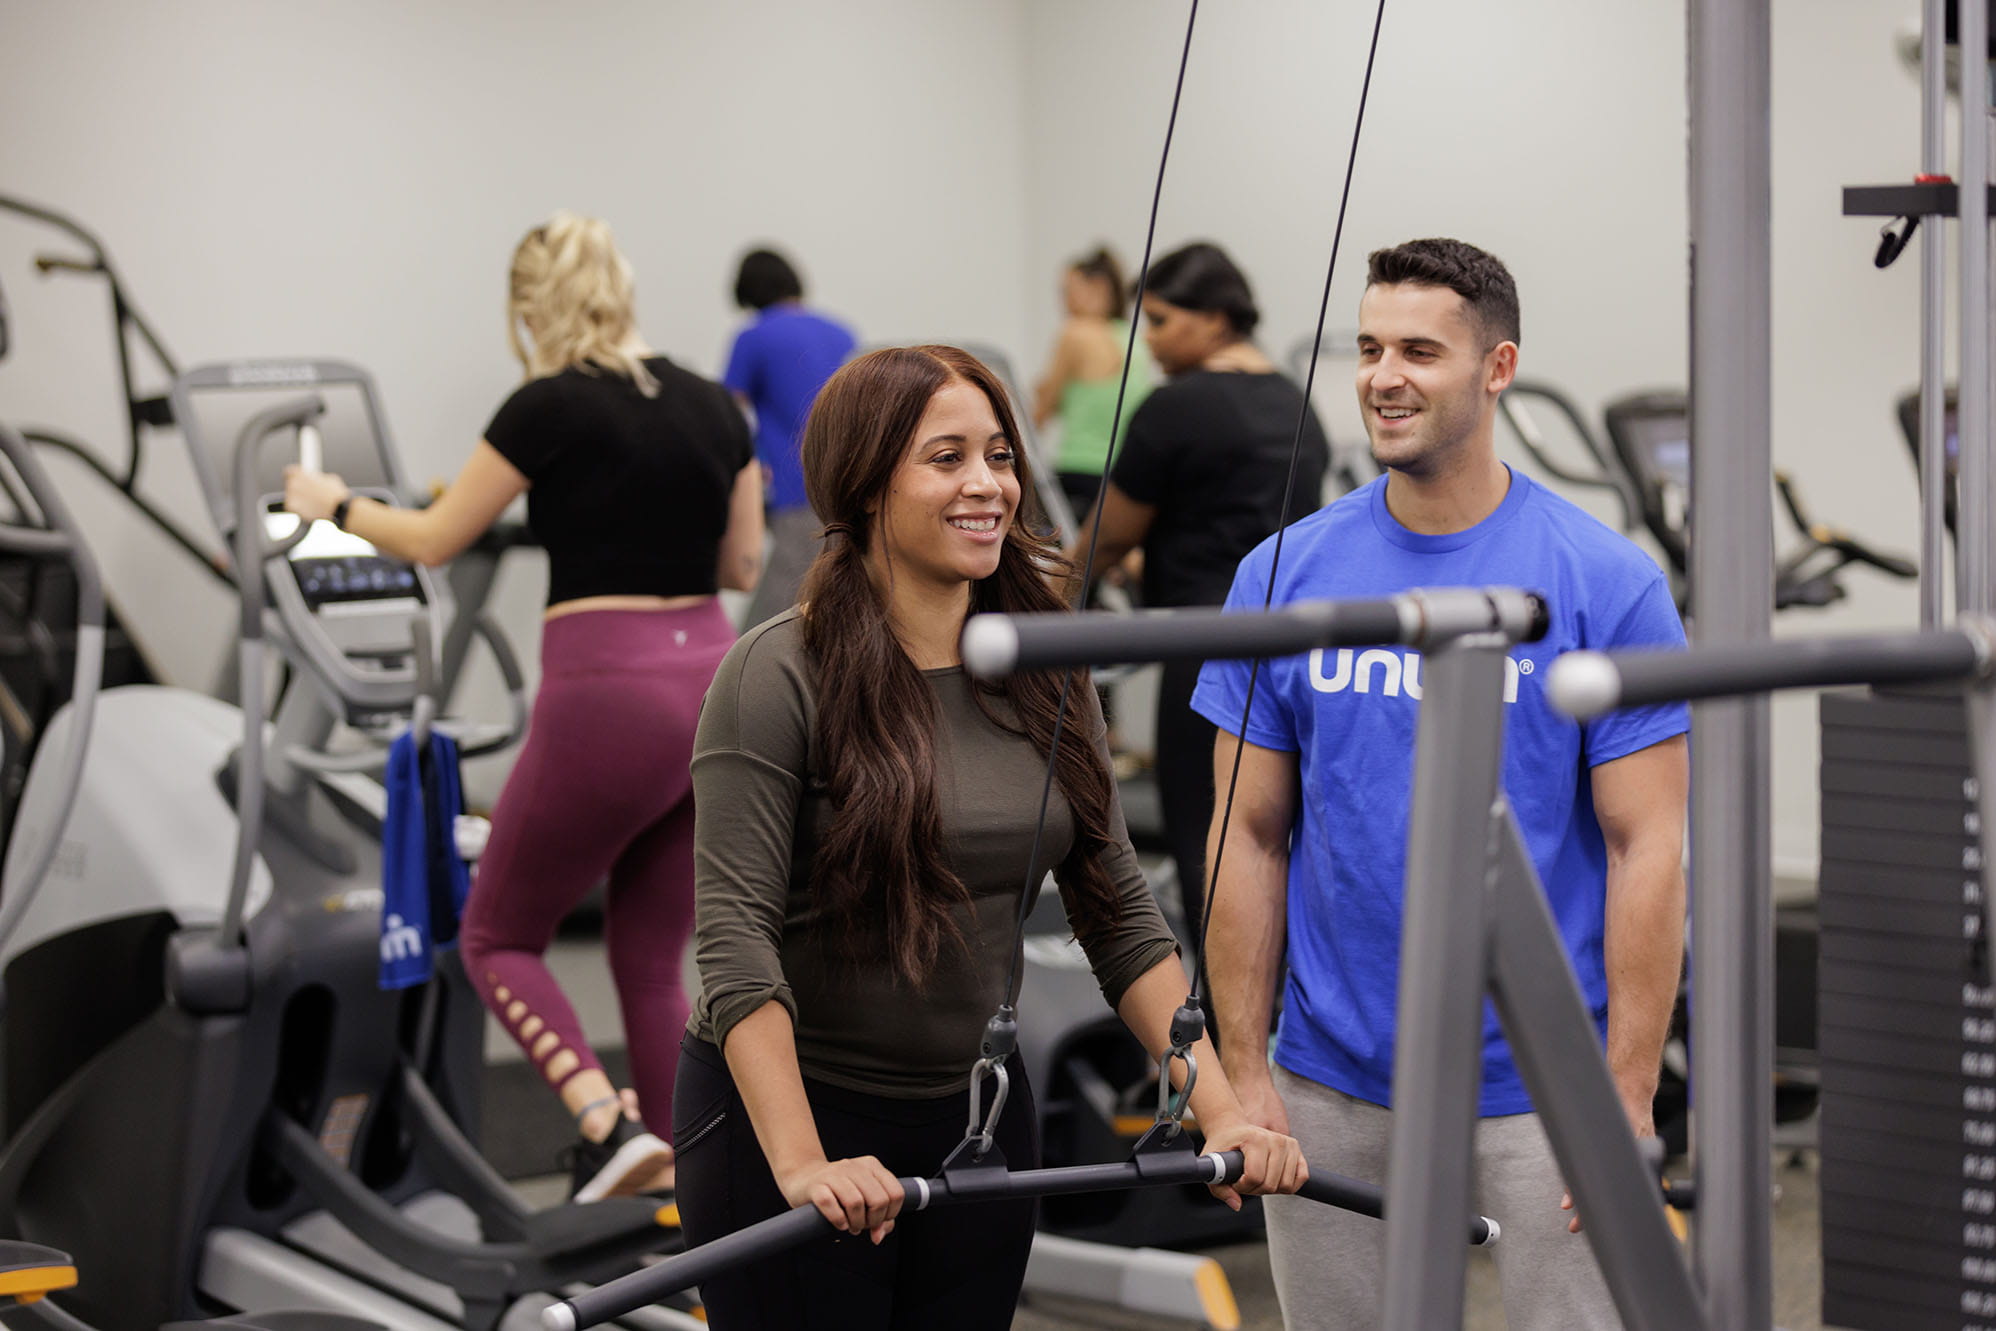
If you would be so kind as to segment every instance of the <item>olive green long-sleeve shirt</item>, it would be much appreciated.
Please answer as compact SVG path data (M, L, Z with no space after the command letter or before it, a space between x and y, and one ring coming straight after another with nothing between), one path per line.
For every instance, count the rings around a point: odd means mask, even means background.
M1046 763L1030 742L997 726L978 708L975 682L959 668L923 672L936 696L937 788L946 855L972 897L955 915L970 953L948 947L925 985L917 990L895 975L882 923L862 925L857 965L830 946L809 885L815 847L833 817L816 743L816 690L795 610L745 634L721 664L703 707L692 763L696 808L696 937L703 992L688 1029L719 1047L735 1024L773 999L792 1012L803 1074L831 1085L897 1098L944 1096L964 1089L986 1021L999 1004L1013 950L1018 900L1037 819ZM1176 945L1136 862L1117 807L1105 866L1123 901L1122 919L1078 938L1111 1007L1138 977L1174 952ZM1075 832L1069 806L1055 789L1034 884L1067 856ZM1075 689L1072 724L1099 735L1103 727L1092 689ZM1003 716L1005 700L987 695L987 703Z

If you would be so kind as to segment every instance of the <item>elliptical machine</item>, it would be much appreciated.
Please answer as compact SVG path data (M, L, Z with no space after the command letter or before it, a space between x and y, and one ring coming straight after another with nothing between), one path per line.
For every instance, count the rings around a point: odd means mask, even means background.
M1609 403L1603 411L1607 434L1632 483L1643 523L1666 557L1681 607L1686 600L1690 480L1689 399L1680 391L1629 394ZM1840 575L1851 566L1866 566L1895 579L1917 579L1918 567L1910 560L1872 548L1850 532L1815 521L1805 510L1796 484L1786 472L1776 471L1773 479L1785 511L1799 537L1793 548L1776 558L1774 610L1831 605L1847 596Z
M82 769L101 679L106 613L98 571L74 524L46 480L27 443L10 429L0 424L0 454L19 479L19 489L9 488L23 523L0 525L0 550L34 561L60 560L72 570L76 592L77 639L71 683L74 719L52 779L66 808L73 801ZM45 1300L51 1293L76 1286L77 1273L69 1254L39 1245L0 1240L0 1324L53 1326L62 1331L90 1331L86 1325ZM329 1314L291 1312L199 1324L235 1326L243 1331L385 1331L378 1323ZM23 896L32 896L51 866L64 819L60 819L29 851L20 853L18 886ZM41 525L27 525L33 512L41 514ZM197 1324L179 1323L187 1331Z
M484 1014L453 953L438 953L428 986L381 991L380 832L387 813L379 740L433 716L434 645L451 619L449 595L425 570L394 561L332 529L268 511L278 473L268 438L292 437L306 466L324 459L391 502L402 480L366 374L336 362L242 362L198 369L175 381L174 403L217 525L234 547L241 595L242 709L184 690L139 685L102 693L87 746L83 707L58 717L45 753L79 752L82 767L71 813L51 757L31 774L0 900L0 963L5 969L6 1146L0 1149L0 1232L74 1253L81 1283L47 1321L108 1331L154 1331L163 1323L252 1308L307 1308L403 1331L528 1327L551 1291L603 1280L677 1243L676 1215L642 1198L531 1211L475 1151ZM513 695L513 724L463 737L466 755L511 743L525 715L523 681L502 636L483 625ZM294 670L273 722L264 721L267 636ZM50 837L51 890L32 894L28 858L39 837ZM654 1328L697 1326L679 1313L647 1309L624 1324ZM339 721L377 743L334 749Z

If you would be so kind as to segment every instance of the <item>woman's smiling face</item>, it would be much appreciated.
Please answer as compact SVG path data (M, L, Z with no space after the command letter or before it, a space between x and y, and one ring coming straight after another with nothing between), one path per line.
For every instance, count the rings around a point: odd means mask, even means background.
M995 573L1020 500L1020 481L1014 462L1014 443L1003 431L990 401L977 386L955 377L934 393L877 509L875 553L884 558L893 577L913 576L941 585L981 580Z

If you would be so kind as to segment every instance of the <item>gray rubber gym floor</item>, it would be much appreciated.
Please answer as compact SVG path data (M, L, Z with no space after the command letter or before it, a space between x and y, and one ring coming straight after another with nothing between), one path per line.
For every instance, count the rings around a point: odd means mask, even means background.
M1819 1200L1813 1151L1788 1151L1770 1162L1770 1185L1775 1189L1774 1276L1776 1325L1788 1331L1821 1331ZM560 942L549 957L590 1036L610 1045L621 1044L615 1001L597 943ZM1226 1271L1240 1309L1244 1331L1280 1331L1282 1324L1262 1243L1243 1243L1208 1250ZM1023 1306L1013 1324L1016 1331L1131 1331L1175 1325L1156 1318L1121 1314L1095 1305L1038 1297ZM1471 1253L1464 1331L1504 1331L1506 1323L1499 1300L1494 1268L1486 1253ZM519 1060L518 1051L496 1025L489 1028L488 1057L502 1076ZM523 1183L523 1191L540 1204L561 1199L567 1179L547 1175ZM547 1105L545 1158L564 1143L562 1123L551 1096L539 1096Z

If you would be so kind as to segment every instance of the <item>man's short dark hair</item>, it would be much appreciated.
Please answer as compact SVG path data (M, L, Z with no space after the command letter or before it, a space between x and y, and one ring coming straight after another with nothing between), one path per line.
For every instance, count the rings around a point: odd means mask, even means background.
M1513 277L1501 260L1479 248L1451 238L1425 238L1374 251L1368 257L1368 285L1411 284L1449 288L1464 299L1474 323L1485 339L1485 351L1506 340L1516 343L1520 340L1519 302Z
M801 279L792 265L781 255L770 249L758 249L749 252L742 259L734 292L736 303L740 308L762 310L787 300L801 300L803 295Z

